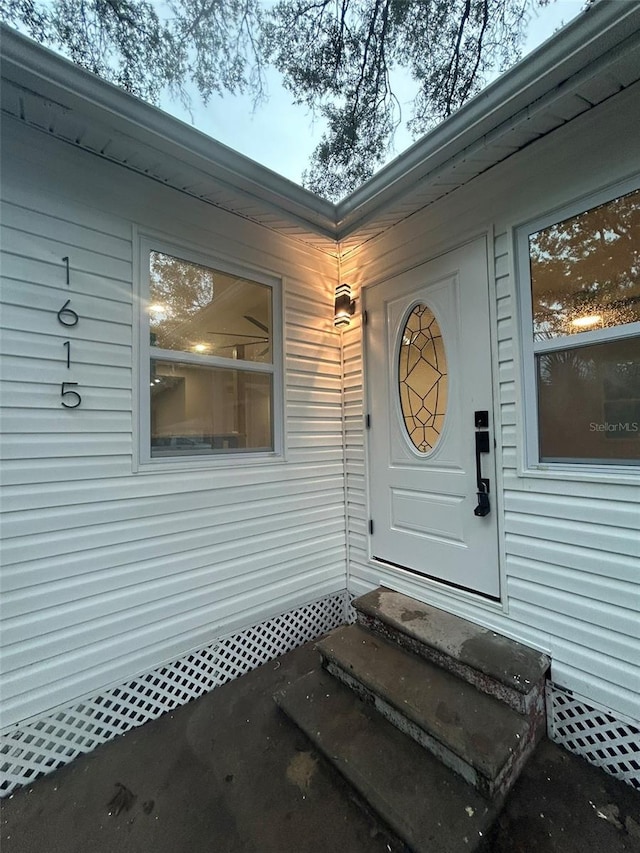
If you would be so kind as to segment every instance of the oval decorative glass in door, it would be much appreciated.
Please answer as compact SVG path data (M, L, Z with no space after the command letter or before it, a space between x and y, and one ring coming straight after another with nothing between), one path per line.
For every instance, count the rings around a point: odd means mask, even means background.
M435 448L442 434L447 406L448 388L447 361L440 327L432 311L420 302L410 313L401 334L398 369L398 381L402 419L410 441L420 453L427 454Z

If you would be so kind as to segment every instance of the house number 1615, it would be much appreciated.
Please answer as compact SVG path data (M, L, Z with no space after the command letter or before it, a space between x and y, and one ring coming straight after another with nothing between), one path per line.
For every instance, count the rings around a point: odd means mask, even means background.
M66 408L76 408L81 405L82 399L80 393L75 389L79 383L72 381L63 381L61 384L61 405ZM73 327L77 325L79 321L79 315L70 307L71 299L68 299L57 313L57 318L60 324L66 327ZM68 370L71 366L71 341L67 340L62 345L66 350L66 364ZM66 264L66 277L67 285L71 284L70 283L69 256L62 259Z

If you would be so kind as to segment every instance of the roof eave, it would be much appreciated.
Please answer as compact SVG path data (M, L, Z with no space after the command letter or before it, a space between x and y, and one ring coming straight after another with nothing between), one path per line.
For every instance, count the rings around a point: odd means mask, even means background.
M298 223L310 233L335 241L351 236L393 203L411 192L419 185L423 187L445 166L475 147L495 144L503 133L527 122L529 111L546 103L586 69L593 72L627 42L640 40L640 0L629 0L624 4L611 0L601 0L528 56L336 206L173 117L110 84L8 28L1 26L3 75L62 106L97 121L107 118L113 128L162 152L165 156L190 164L243 197L255 200L266 211L276 209L292 222Z
M614 0L601 0L547 41L415 144L404 152L336 206L336 224L338 240L347 237L385 206L421 181L426 180L433 168L441 168L445 150L447 162L505 123L527 118L523 111L577 73L587 64L591 64L626 40L629 35L640 31L640 2L636 0L623 6Z
M31 88L67 108L82 108L84 114L109 115L114 127L134 137L143 137L159 148L183 157L226 183L237 187L252 198L277 206L300 221L306 221L314 230L335 238L335 205L319 197L286 178L239 153L174 117L88 72L48 49L2 25L1 30L2 75Z

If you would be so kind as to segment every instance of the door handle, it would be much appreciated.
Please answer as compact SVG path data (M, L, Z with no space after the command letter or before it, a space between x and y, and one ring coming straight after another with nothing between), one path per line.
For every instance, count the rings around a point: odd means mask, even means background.
M480 430L475 432L475 454L478 504L474 510L474 515L478 517L486 517L491 511L489 492L490 492L490 479L482 477L481 454L486 454L490 452L490 438L488 430Z

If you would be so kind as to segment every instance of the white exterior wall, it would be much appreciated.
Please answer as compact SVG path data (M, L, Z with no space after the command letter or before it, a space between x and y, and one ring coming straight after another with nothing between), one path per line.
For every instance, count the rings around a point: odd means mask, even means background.
M345 528L341 404L340 339L332 325L332 303L337 267L335 259L286 237L188 197L8 119L3 120L2 297L3 507L3 727L120 683L228 633L345 588ZM246 465L238 459L187 473L178 461L173 472L133 473L137 415L132 391L138 378L133 345L134 225L283 277L285 375L285 459ZM79 381L82 407L69 411L60 406L60 382ZM55 314L69 296L81 320L72 330L61 327ZM63 341L73 339L72 369L67 371ZM66 288L62 256L71 257L71 288Z
M551 653L553 660L552 676L556 682L631 720L640 719L640 483L637 469L619 477L588 473L522 475L523 428L518 358L517 283L514 268L514 227L638 172L637 141L640 136L640 89L637 85L518 153L467 185L365 244L360 251L342 260L341 279L359 287L380 282L484 233L488 234L493 347L497 457L500 465L496 508L500 535L502 603L497 605L368 561L366 529L367 517L361 328L356 324L346 333L344 351L348 517L349 589L357 595L381 583L427 601Z

